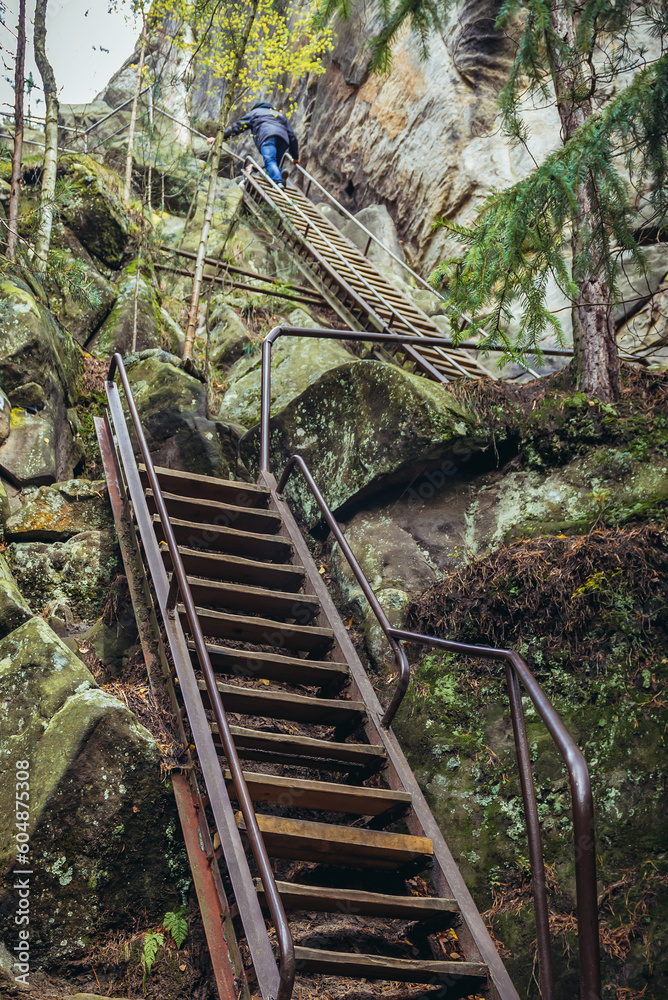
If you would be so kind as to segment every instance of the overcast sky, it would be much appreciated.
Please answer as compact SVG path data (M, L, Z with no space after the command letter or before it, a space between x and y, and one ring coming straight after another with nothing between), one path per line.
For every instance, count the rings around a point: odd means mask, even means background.
M113 9L111 0L49 0L47 10L47 53L53 67L62 103L84 103L93 99L133 50L139 29L128 13L129 3L119 4L120 10ZM18 0L0 0L0 7L4 24L0 24L0 106L3 111L14 108L13 87L18 9ZM35 0L26 0L27 34L26 57L26 78L30 71L41 89L41 80L34 61L32 24ZM31 107L34 113L43 115L44 107L40 89L32 92Z

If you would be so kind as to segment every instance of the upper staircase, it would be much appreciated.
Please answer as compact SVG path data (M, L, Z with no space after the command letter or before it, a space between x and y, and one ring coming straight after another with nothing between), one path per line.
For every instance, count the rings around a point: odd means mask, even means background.
M262 224L277 232L294 254L294 260L300 271L351 330L367 330L416 337L445 338L440 327L399 288L392 283L367 256L321 213L308 196L290 181L285 188L275 184L252 160L248 160L242 182L245 203ZM463 378L490 378L490 373L464 350L446 346L410 344L399 348L421 373L441 383ZM313 179L302 170L307 179L307 190ZM367 249L373 237L369 234Z

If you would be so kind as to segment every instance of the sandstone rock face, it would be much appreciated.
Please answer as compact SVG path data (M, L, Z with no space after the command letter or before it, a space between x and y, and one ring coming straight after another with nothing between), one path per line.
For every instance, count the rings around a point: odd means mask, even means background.
M0 360L0 386L12 405L8 436L0 446L0 467L15 483L22 485L46 483L70 476L82 457L82 449L69 424L67 411L78 395L78 384L83 365L80 353L69 333L65 332L24 282L17 278L6 277L0 284L1 330L3 350ZM6 409L2 426L6 428Z
M67 621L73 618L90 621L99 616L106 600L110 585L119 569L119 556L115 536L109 532L97 531L82 531L64 542L47 543L41 542L12 543L8 548L8 560L21 591L35 609L41 611L48 607L52 614Z
M643 357L663 368L668 367L668 283L664 280L650 301L640 309L620 327L617 337L618 344L621 349Z
M143 352L127 364L128 376L151 453L155 463L166 467L225 478L233 475L236 462L236 442L224 427L220 427L206 417L206 392L202 383L181 368L179 359L161 350Z
M28 761L30 777L30 859L39 871L39 903L31 911L31 954L36 966L47 967L83 954L94 935L134 915L144 906L155 920L179 902L179 890L186 892L188 883L181 853L173 847L175 826L171 793L160 780L159 753L152 737L121 702L99 689L87 668L38 616L17 629L0 642L0 767L5 774L16 769L16 760ZM4 870L16 857L14 781L4 781L0 787L0 864ZM0 932L8 947L14 943L14 891L6 881L0 899Z
M338 26L338 39L326 74L303 97L299 112L309 119L305 157L306 166L348 209L354 211L378 202L386 205L412 257L425 272L446 255L447 238L443 232L432 233L432 222L442 216L462 221L493 187L504 187L523 176L532 166L529 155L512 150L492 127L496 114L495 99L509 55L507 44L492 30L498 4L487 0L468 0L457 7L443 39L436 33L430 39L430 57L421 61L418 41L406 32L395 42L392 71L383 77L369 75L370 50L367 43L378 27L374 7L356 6L348 22ZM559 127L557 114L551 109L531 115L532 153L539 159L558 144Z
M161 347L162 318L159 301L149 273L145 271L138 272L136 259L122 271L117 284L117 297L113 308L103 325L90 344L90 349L100 357L111 357L115 352L119 352L124 356L135 351ZM136 336L133 343L133 336L135 321L135 301L136 303Z
M485 435L477 428L475 419L444 388L396 367L373 361L356 361L327 372L275 416L271 430L271 458L273 470L280 471L293 453L300 454L306 461L331 508L341 516L352 503L397 483L408 482L415 476L460 454L468 455L487 446ZM317 507L303 481L296 475L288 489L309 524L318 519ZM259 434L256 428L241 440L241 454L250 468L257 455Z
M5 525L5 536L8 541L19 542L48 542L65 541L78 533L93 530L112 530L113 524L107 493L106 482L78 479L41 488L28 494L24 505L9 518Z
M287 405L328 370L350 363L354 356L342 344L335 341L281 337L272 348L271 413L276 413ZM249 358L243 358L236 363L230 374L230 387L224 396L220 412L220 419L235 422L249 428L260 420L261 386L261 355L258 353ZM307 321L302 325L315 325Z
M121 201L119 188L120 179L91 158L82 154L67 154L60 159L60 168L66 176L69 182L60 210L63 219L88 251L112 269L120 268L130 240L136 229Z

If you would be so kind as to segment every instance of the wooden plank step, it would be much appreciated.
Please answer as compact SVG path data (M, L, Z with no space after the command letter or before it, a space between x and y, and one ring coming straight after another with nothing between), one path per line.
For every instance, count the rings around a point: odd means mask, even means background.
M325 771L374 773L384 767L387 758L383 747L374 745L337 742L292 734L274 733L234 726L230 726L239 757L244 760L317 768ZM217 727L213 722L210 726L216 744L220 746Z
M212 524L240 531L260 532L271 535L278 531L281 525L281 516L276 512L259 509L247 508L205 499L200 500L192 497L185 497L163 491L163 496L170 518L186 519L199 524ZM151 489L145 491L148 506L151 513L157 513L157 509Z
M430 838L391 833L386 831L373 831L361 828L257 814L258 824L269 855L275 858L321 863L332 865L379 869L395 869L411 863L423 861L425 865L433 853L433 843ZM238 829L245 831L243 816L240 812L236 814Z
M217 581L189 575L188 581L193 598L198 605L210 607L219 607L242 612L251 610L260 614L275 615L305 624L321 611L320 602L316 596L281 592L260 587Z
M292 558L293 548L291 542L286 537L239 531L213 524L203 524L177 518L169 517L178 544L191 548L220 551L228 554L245 556L269 560L279 563L287 562ZM159 516L154 514L153 523L159 540L165 540Z
M156 466L155 468L162 490L179 495L222 502L243 507L266 507L270 497L270 492L267 488L241 481L230 481ZM139 467L141 482L145 489L150 488L146 467L141 463Z
M359 816L380 816L389 809L411 805L412 797L408 792L324 782L251 772L244 772L253 802L270 802L293 808L321 810L348 813ZM235 797L230 771L224 771L231 799Z
M216 672L242 677L262 678L295 684L318 687L333 685L341 688L349 679L348 664L336 662L317 661L271 653L230 648L208 643L207 647L213 668ZM197 661L194 651L194 643L189 641L188 645L196 665Z
M422 983L442 983L453 990L440 990L437 995L445 1000L464 997L478 991L487 984L488 970L484 964L459 961L441 961L417 959L406 959L350 953L334 952L295 946L295 958L301 973L318 973L343 977ZM464 986L469 992L462 992Z
M459 907L455 899L434 897L400 896L362 891L347 888L341 889L319 886L304 885L278 881L276 884L285 908L289 910L296 910L341 913L353 915L384 917L414 921L433 920L441 916L446 925L459 915ZM261 902L265 903L262 881L258 878L255 883Z
M364 703L344 700L327 699L305 696L279 691L253 689L217 682L217 688L221 694L226 711L232 713L321 725L336 726L352 721L362 720L367 713ZM205 681L200 679L198 683L205 707L210 707Z
M287 648L308 652L323 653L329 649L333 642L333 630L313 626L288 624L269 619L230 614L201 608L197 608L198 617L205 636L227 639L272 647ZM178 605L184 631L188 632L188 626L183 607Z
M223 553L209 553L179 545L179 552L186 571L189 575L217 580L267 587L274 587L285 592L296 592L302 587L306 571L300 566L273 564ZM163 559L167 570L171 572L172 566L171 556L168 549L163 549Z

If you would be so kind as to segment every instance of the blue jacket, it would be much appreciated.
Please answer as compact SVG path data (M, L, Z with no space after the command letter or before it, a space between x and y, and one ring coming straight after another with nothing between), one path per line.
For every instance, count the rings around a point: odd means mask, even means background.
M299 155L298 141L285 115L267 103L261 103L256 105L246 114L226 128L224 135L224 140L237 135L250 128L255 143L258 149L269 139L280 137L287 144L290 155L296 160Z

